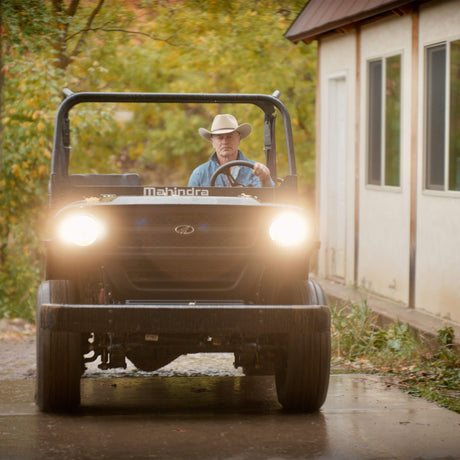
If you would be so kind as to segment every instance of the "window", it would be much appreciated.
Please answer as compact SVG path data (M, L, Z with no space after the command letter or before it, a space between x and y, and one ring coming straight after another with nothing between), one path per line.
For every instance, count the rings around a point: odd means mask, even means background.
M368 92L368 146L367 183L373 185L400 186L400 144L401 122L401 55L396 56L370 61L368 68L369 81Z
M425 185L427 189L436 190L447 190L460 191L460 40L432 46L426 48L426 120L425 141L426 163L426 180Z

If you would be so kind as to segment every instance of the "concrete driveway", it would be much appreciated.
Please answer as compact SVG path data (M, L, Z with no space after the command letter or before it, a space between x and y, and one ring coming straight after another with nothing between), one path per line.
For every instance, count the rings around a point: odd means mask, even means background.
M93 458L216 459L460 459L460 415L438 407L421 399L409 396L389 386L380 377L360 375L332 375L326 404L316 415L285 413L277 403L273 377L247 377L239 375L175 376L174 371L164 376L130 375L126 373L107 377L95 375L82 379L82 408L73 416L41 414L34 404L34 378L0 379L0 459Z

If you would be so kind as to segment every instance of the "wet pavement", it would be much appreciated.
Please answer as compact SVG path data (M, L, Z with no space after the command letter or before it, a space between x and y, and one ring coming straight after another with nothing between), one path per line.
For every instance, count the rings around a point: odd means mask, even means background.
M277 402L273 376L247 377L231 367L231 358L227 358L228 370L222 360L211 356L206 368L189 373L185 369L187 360L178 362L157 375L138 373L134 375L132 370L105 376L96 370L90 372L91 378L82 378L82 408L73 416L41 414L33 403L34 379L0 379L0 459L88 458L183 459L415 459L460 459L460 415L438 407L421 399L405 395L376 376L352 375L332 375L327 401L320 413L314 414L295 414L283 412Z

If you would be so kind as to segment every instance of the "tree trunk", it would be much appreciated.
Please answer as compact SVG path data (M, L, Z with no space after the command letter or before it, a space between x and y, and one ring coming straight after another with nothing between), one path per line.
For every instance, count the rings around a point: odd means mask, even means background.
M3 84L4 80L3 57L3 32L4 28L3 23L3 8L1 0L0 3L0 178L3 170L3 124L2 122L3 118L2 113L3 115Z

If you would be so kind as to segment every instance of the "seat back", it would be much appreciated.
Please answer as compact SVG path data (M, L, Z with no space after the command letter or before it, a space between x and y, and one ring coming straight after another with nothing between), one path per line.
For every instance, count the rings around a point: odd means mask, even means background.
M72 186L141 186L141 180L139 175L134 173L128 173L124 174L73 174L68 177Z

